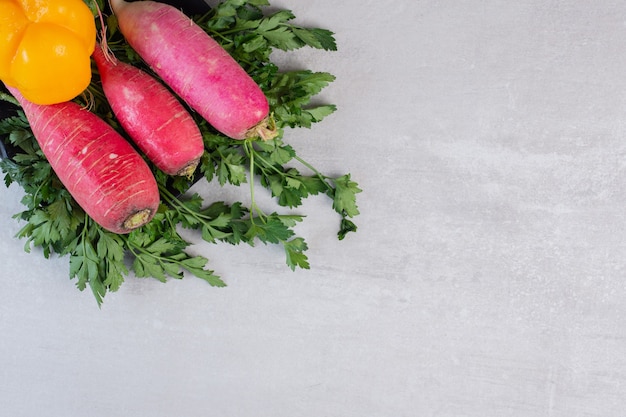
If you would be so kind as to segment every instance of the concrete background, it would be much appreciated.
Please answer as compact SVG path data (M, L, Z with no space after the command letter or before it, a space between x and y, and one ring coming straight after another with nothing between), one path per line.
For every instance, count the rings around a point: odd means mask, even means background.
M393 2L321 0L309 3L281 0L271 4L293 10L301 24L326 27L336 32L340 51L333 53L305 50L275 57L281 65L333 72L338 78L319 99L338 104L338 112L310 130L288 132L286 138L304 157L328 173L350 172L361 185L359 231L340 243L335 238L337 220L325 198L312 198L301 210L310 215L298 231L308 240L311 271L290 272L278 247L247 248L197 244L193 249L211 259L211 265L229 285L218 290L193 277L164 283L132 277L98 309L90 293L80 293L68 278L68 260L25 253L14 235L21 226L10 217L21 209L19 188L2 189L0 216L0 408L6 417L57 416L404 417L583 417L626 416L626 5L620 1L405 1ZM246 191L196 186L206 198L245 199Z

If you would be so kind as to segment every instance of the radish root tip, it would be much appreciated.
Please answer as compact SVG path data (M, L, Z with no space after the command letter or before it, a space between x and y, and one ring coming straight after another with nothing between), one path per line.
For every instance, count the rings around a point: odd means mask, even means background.
M143 209L131 215L124 221L123 225L124 229L130 231L137 228L142 226L147 223L151 219L152 215L152 211L149 209Z
M246 139L249 139L259 137L264 141L268 141L277 137L279 132L274 119L271 115L264 119L256 125L247 131L246 135Z
M196 169L200 161L199 159L195 159L188 164L176 173L177 176L183 176L187 177L187 179L191 180Z

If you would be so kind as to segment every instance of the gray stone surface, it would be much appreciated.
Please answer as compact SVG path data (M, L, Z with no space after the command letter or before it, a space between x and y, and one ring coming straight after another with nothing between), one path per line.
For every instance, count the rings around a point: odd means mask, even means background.
M195 238L193 250L210 258L212 266L229 285L217 290L192 277L164 284L132 277L98 309L90 293L77 291L68 277L67 260L25 253L15 235L21 226L10 216L21 209L19 188L2 189L0 212L0 359L0 402L5 416L99 416L367 417L620 417L626 414L626 159L626 4L618 1L407 1L393 2L321 0L309 3L281 0L271 4L292 9L301 23L335 30L340 51L332 53L304 50L275 57L286 68L304 67L334 73L338 78L319 99L338 104L338 112L310 130L287 132L286 139L307 159L326 172L350 172L361 185L359 231L339 243L335 238L337 220L324 197L310 199L302 210L310 215L298 231L308 240L312 270L292 272L282 264L283 253L276 247L253 248L206 245ZM224 190L200 184L195 189L207 198L246 199L246 190Z

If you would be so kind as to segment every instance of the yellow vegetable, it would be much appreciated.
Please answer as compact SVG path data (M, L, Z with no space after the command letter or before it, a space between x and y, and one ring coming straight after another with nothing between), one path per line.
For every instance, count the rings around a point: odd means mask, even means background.
M85 90L91 79L91 66L90 57L95 47L96 31L94 17L85 3L81 0L0 0L0 78L4 83L17 89L28 100L37 104L52 104L71 100Z

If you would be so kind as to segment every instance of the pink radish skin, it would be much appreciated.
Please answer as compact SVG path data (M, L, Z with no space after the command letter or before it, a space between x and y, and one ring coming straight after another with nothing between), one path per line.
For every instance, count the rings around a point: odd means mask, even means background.
M276 136L275 127L268 126L269 105L263 91L236 61L214 40L201 28L187 16L173 6L149 0L129 2L122 0L110 0L111 6L118 20L120 30L129 44L174 92L211 124L216 129L227 136L236 139L259 137L266 139Z
M156 166L167 174L191 176L198 164L204 150L204 144L200 130L189 113L170 91L152 76L133 66L120 61L110 54L104 52L100 46L96 46L93 56L100 74L104 93L113 111L123 128L137 145Z
M72 102L67 102L51 105L37 105L25 99L15 88L7 87L22 106L34 135L52 168L74 199L93 220L109 231L120 234L127 233L151 220L158 208L160 200L157 184L147 164L128 142L105 122L93 113Z

